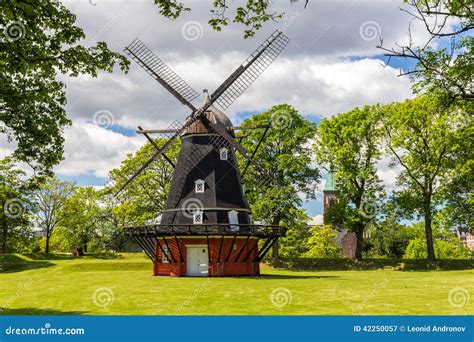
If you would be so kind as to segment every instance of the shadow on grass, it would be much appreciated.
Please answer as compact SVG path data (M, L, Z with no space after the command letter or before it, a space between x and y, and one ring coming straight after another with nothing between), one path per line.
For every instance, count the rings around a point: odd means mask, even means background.
M334 278L340 278L337 276L317 276L297 275L277 275L271 274L273 275L266 274L262 274L258 277L255 278L257 279L270 280L283 280L310 279L315 279Z
M305 271L343 270L367 270L390 269L400 271L436 271L465 270L474 269L474 260L460 260L456 259L450 260L438 260L435 265L429 264L426 260L390 259L368 259L358 262L346 258L328 259L306 258L283 258L276 261L268 261L272 267L286 269Z
M79 311L63 311L51 309L26 308L13 308L15 309L7 308L0 308L0 315L7 316L16 316L21 315L30 316L53 315L82 315L87 314L87 312Z
M9 273L18 272L35 269L49 267L54 265L53 263L46 261L36 261L26 260L18 256L13 254L5 255L0 257L0 273Z
M70 254L54 253L25 253L24 256L30 259L35 260L61 260L84 259L122 259L123 256L111 253L89 254L84 255L79 257L74 256Z

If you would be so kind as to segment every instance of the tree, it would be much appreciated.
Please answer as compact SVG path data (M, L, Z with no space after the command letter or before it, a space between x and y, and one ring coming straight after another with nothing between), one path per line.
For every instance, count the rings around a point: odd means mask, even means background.
M384 256L390 258L394 258L398 259L403 258L407 247L412 239L423 237L423 227L419 227L418 225L408 226L398 223L396 217L391 216L376 225L370 235L370 241L372 245L372 249L377 256Z
M414 89L417 93L428 92L442 99L445 104L450 104L457 100L474 100L473 73L474 75L474 38L471 33L474 28L474 9L472 5L472 0L405 0L408 5L408 9L402 9L411 15L413 20L421 23L425 28L429 36L427 41L417 45L418 41L412 38L410 27L408 44L397 44L397 48L384 48L382 42L379 47L386 52L385 56L389 56L388 65L392 58L402 58L416 61L416 67L401 73L401 75L410 75L414 83Z
M121 192L116 201L108 201L109 204L113 204L116 208L114 210L115 214L121 213L130 217L124 221L133 222L136 224L143 224L147 221L156 221L161 210L167 198L174 170L170 163L163 158L160 158L152 163ZM148 143L133 154L129 154L125 160L123 160L119 168L110 171L109 176L112 184L116 184L115 190L126 182L136 170L148 161L156 151L155 147ZM176 165L176 160L179 153L179 142L174 142L166 153L167 157ZM166 141L164 138L156 138L154 143L161 147ZM122 205L126 205L121 209L118 209Z
M86 254L87 253L89 244L93 239L98 237L98 232L99 228L102 223L100 219L99 194L93 187L88 186L86 187L78 187L72 195L64 201L64 205L60 208L59 217L59 225L65 232L70 248L77 246L81 246Z
M453 144L452 155L450 159L450 171L442 189L441 197L445 200L442 210L447 225L451 228L457 226L466 227L474 233L474 134L474 116L469 114L464 108L460 108L462 115L457 115L457 117L462 123L457 125L458 129Z
M117 250L122 250L128 240L123 228L130 226L142 225L151 222L158 222L159 214L167 198L174 170L170 163L163 158L159 158L148 166L146 170L131 182L118 196L114 197L110 190L117 191L131 176L141 166L155 153L156 148L149 143L142 146L135 154L130 154L122 162L119 168L110 171L109 177L113 186L102 191L100 198L101 208L100 217L104 224L101 228L102 233L107 236L108 241ZM179 142L177 141L167 150L166 155L176 166L176 160L179 153ZM161 147L166 140L162 138L157 138L154 143Z
M46 241L45 252L49 254L49 244L51 236L55 228L60 224L61 216L61 211L69 197L74 193L75 186L72 184L67 182L61 181L54 177L47 179L44 183L40 184L37 190L33 194L33 198L35 202L36 210L35 217L37 225L45 235Z
M118 64L125 71L129 63L127 59L121 55L110 51L105 42L98 42L95 46L85 47L78 43L86 37L83 30L75 25L76 17L60 1L48 0L3 0L0 12L0 26L3 30L0 45L0 134L5 134L10 141L15 141L17 145L14 155L21 161L28 163L36 171L49 173L52 167L62 159L63 151L62 129L70 123L65 111L66 100L64 83L58 80L59 74L75 77L86 74L96 77L99 70L112 71L114 66Z
M279 239L278 252L281 257L295 258L302 257L308 250L308 240L312 235L307 223L310 219L306 212L300 208L291 210L290 214L293 218L291 224L287 227L288 229L285 237Z
M23 180L25 173L16 168L14 159L8 157L0 160L0 221L1 235L0 254L6 253L9 245L8 241L12 234L15 228L23 228L16 230L22 231L27 225L28 221L27 210L29 203L27 196L28 186Z
M435 214L443 203L442 190L449 179L452 158L456 150L456 138L458 130L464 125L464 121L459 119L464 115L455 113L441 104L437 99L423 97L399 103L388 105L384 110L384 122L383 127L386 145L392 156L392 166L399 164L403 169L397 177L397 183L402 189L394 192L394 199L399 207L404 210L403 215L409 218L413 216L423 217L428 261L434 263L436 259L433 244L432 222Z
M336 244L337 238L337 234L335 230L329 225L325 225L319 226L312 227L311 232L312 233L308 241L309 250L305 253L305 257L316 258L336 258L341 257L342 251L340 247Z
M254 220L268 224L277 225L284 224L291 228L301 215L294 214L301 207L302 197L314 198L317 181L319 177L318 169L312 166L311 149L310 142L314 137L316 125L303 118L292 106L284 104L275 106L267 111L253 116L243 121L242 126L264 125L272 122L273 128L269 129L266 135L265 140L260 146L254 158L265 171L263 177L256 168L250 167L244 177L245 191L254 215ZM262 134L262 130L249 130L243 142L243 146L249 151L254 151L259 143ZM274 244L273 256L278 257L278 245ZM240 160L240 169L244 171L246 160ZM269 185L265 180L274 180Z
M337 227L348 229L356 234L357 240L355 258L361 261L363 248L363 231L376 215L377 204L383 192L376 170L376 164L381 155L379 124L380 111L378 106L366 106L360 109L356 108L349 112L337 115L329 119L324 119L318 127L317 138L314 148L317 161L322 165L331 165L336 171L336 181L338 192L337 201L330 206L328 221Z

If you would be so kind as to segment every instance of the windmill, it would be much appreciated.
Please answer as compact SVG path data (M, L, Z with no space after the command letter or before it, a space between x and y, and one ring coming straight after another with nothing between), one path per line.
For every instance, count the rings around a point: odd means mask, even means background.
M271 124L251 127L235 127L224 112L261 74L278 56L291 40L278 29L266 39L211 95L207 94L199 108L190 103L200 95L194 90L137 38L125 49L126 54L191 111L184 124L173 124L170 128L146 130L139 126L138 133L143 134L156 149L147 161L129 174L129 178L121 182L107 185L110 191L119 194L157 159L163 157L175 168L168 197L162 211L160 224L156 224L126 228L127 233L132 236L153 262L155 275L194 276L259 275L259 263L279 237L284 236L286 228L280 226L258 225L252 222L251 212L245 198L241 179L249 167L254 167L261 176L259 180L265 183L271 182L272 178L254 157ZM263 133L255 150L250 153L241 145L235 132L248 129L262 129ZM181 138L181 148L176 164L165 154L177 138ZM150 134L166 134L170 137L162 146L158 146ZM240 153L246 163L241 175L236 158L236 153Z

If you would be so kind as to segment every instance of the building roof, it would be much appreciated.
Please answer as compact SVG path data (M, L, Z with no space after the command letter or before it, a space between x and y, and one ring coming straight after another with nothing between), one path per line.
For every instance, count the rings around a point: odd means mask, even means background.
M325 185L323 191L336 191L335 173L333 171L329 171L326 175L325 180Z

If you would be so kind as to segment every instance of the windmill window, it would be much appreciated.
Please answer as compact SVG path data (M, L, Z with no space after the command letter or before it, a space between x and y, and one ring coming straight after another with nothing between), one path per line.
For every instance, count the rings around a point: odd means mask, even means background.
M196 224L202 224L203 222L203 212L201 211L195 211L193 214L193 223Z
M235 232L238 231L239 231L238 220L238 212L234 210L228 212L228 217L231 231Z
M195 192L198 193L204 193L205 185L205 181L203 180L196 180L195 183Z
M228 160L228 149L226 148L221 148L220 151L220 160Z

